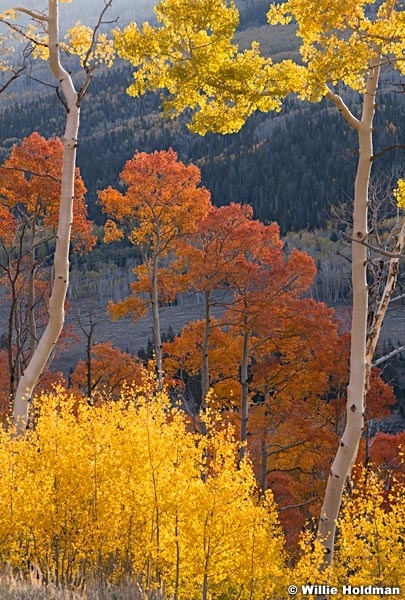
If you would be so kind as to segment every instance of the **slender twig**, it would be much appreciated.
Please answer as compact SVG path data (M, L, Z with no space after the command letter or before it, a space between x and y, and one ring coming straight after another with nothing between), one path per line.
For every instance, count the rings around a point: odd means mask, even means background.
M278 507L278 510L281 511L298 508L302 507L311 503L318 499L317 497L313 497L301 503L287 505L283 507Z
M24 174L26 173L33 176L45 178L49 178L55 182L60 184L61 180L62 179L58 178L57 178L52 175L48 173L40 173L26 169L17 167L15 166L11 167L3 166L5 165L0 165L0 169L6 170L23 172Z
M394 149L405 149L405 144L394 144L375 154L371 156L370 161L374 161L375 159L380 157L384 155L388 152Z
M28 15L29 16L33 19L37 21L48 22L48 17L43 13L25 8L26 7L15 7L14 10Z
M342 236L351 241L361 244L365 246L371 250L377 253L392 259L396 259L401 261L405 261L405 255L396 253L392 253L372 245L366 242L365 239L357 239L350 236L343 232L340 232Z

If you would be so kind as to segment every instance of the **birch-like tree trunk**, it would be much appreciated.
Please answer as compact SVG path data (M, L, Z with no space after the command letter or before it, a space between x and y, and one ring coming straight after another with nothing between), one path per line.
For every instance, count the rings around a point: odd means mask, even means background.
M15 394L13 410L13 420L16 426L18 434L23 432L27 427L29 415L29 403L38 380L45 368L62 330L65 316L64 307L69 278L69 252L71 229L73 214L74 180L76 160L76 152L80 113L79 99L70 74L62 66L59 55L59 33L58 0L48 0L48 15L40 17L47 27L49 39L49 64L52 72L62 90L66 104L66 123L63 141L64 146L59 220L54 259L54 278L52 291L49 303L49 318L47 326L38 343L27 367L21 377ZM33 16L30 11L23 9L19 10Z
M336 525L345 485L357 455L359 445L364 425L365 399L371 359L367 351L368 290L366 277L367 273L367 249L366 245L368 233L368 195L373 153L373 120L375 112L375 100L379 76L380 53L376 51L370 63L366 89L364 94L361 120L356 119L340 97L330 92L328 96L346 119L358 131L359 155L354 194L353 221L352 266L353 310L351 332L350 375L347 393L347 414L346 425L335 458L331 467L319 521L318 536L325 548L325 566L332 564Z

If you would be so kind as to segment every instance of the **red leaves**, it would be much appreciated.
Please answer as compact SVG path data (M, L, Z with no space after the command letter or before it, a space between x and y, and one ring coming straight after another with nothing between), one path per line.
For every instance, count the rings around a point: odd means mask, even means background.
M25 222L35 221L43 227L51 231L56 230L59 216L59 208L61 192L61 179L63 144L59 138L47 140L35 132L14 147L9 158L0 167L1 176L0 181L0 192L1 204L0 211L2 219L2 228L0 236L5 243L12 243L10 228L14 235L18 226ZM73 245L79 252L91 250L95 243L95 239L92 233L92 224L87 218L87 210L84 198L86 189L78 170L76 171L74 213L72 228L72 239Z

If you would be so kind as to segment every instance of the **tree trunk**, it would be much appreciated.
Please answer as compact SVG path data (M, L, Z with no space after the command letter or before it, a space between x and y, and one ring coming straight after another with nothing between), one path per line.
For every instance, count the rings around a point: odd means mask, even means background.
M242 357L241 364L241 405L240 409L241 413L240 438L241 446L239 453L240 460L243 460L246 456L247 452L248 422L248 400L249 396L248 375L248 349L249 351L248 343L249 333L245 329L243 337Z
M209 391L210 385L209 355L209 342L211 330L210 320L210 293L208 290L205 295L205 320L204 335L202 347L202 357L201 380L201 409L206 410L206 399Z
M18 433L22 433L27 427L29 414L29 402L36 384L48 361L62 330L64 322L64 306L69 278L69 251L71 229L73 214L74 181L76 158L76 150L80 111L77 92L74 87L70 74L62 67L59 57L59 48L58 0L49 0L47 21L49 38L49 64L52 72L63 92L67 107L67 116L63 142L64 146L62 176L60 209L54 260L54 278L52 291L49 303L49 319L45 330L26 369L19 382L14 399L13 418Z
M261 453L260 476L260 493L261 497L264 497L267 490L268 463L269 454L267 444L264 438L261 441Z
M365 398L369 368L367 353L367 335L368 291L366 278L367 266L367 248L362 242L367 241L368 227L367 220L368 192L373 153L372 138L372 125L375 112L375 97L378 84L380 56L377 52L371 61L366 90L363 97L363 107L361 120L356 123L359 142L359 156L354 195L352 258L352 273L353 307L351 335L350 374L347 392L347 417L345 429L330 471L319 523L318 536L325 548L325 567L332 564L336 526L345 484L356 458L364 424ZM350 124L355 121L343 112Z
M35 314L35 281L36 259L36 251L35 247L36 229L35 216L32 220L31 234L30 239L30 255L28 293L27 309L28 313L27 317L28 325L29 353L29 361L34 354L37 343L37 334Z
M155 355L157 382L157 388L159 392L163 387L163 374L162 351L162 347L160 323L159 306L158 287L157 274L158 266L156 257L153 258L152 275L152 294L151 303L153 326L153 332Z

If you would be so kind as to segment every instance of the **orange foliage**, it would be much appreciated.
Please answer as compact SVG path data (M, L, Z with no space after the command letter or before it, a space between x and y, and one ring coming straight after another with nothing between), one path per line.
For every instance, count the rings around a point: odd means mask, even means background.
M196 230L182 237L177 248L180 268L186 271L187 285L197 291L209 293L222 287L229 288L230 284L238 278L238 264L247 250L241 239L242 230L249 226L252 222L253 210L251 206L231 203L229 205L220 207L211 206L206 215L199 221Z
M393 481L397 481L402 487L405 483L405 466L404 462L405 444L405 432L393 434L378 432L369 444L369 460L373 467L378 469L380 474L384 480L386 490L390 490L392 485Z
M55 231L57 226L61 191L61 176L63 152L63 142L58 138L47 140L35 132L22 141L20 145L13 148L10 156L0 167L1 173L0 186L1 212L6 214L9 221L13 219L16 226L20 223L25 222L35 221L43 227ZM74 209L72 228L72 243L74 248L79 251L88 251L95 245L95 238L92 234L92 224L87 218L87 210L84 197L86 189L78 169L76 171ZM2 227L1 240L4 234L9 235L9 231Z
M120 395L122 388L125 384L130 384L135 381L139 384L142 380L142 368L141 364L137 359L115 347L109 342L95 344L92 348L89 366L88 361L80 360L76 368L71 377L71 385L73 389L79 390L85 395L91 398L95 391L102 392L108 392L112 398L116 398Z
M208 351L209 355L211 385L213 393L210 403L210 407L233 408L239 404L240 390L240 385L238 381L241 346L241 340L230 333L222 330L220 326L220 322L212 318L210 323L211 331ZM190 376L194 377L200 374L202 361L201 352L205 325L204 321L195 321L186 325L174 340L163 344L163 350L166 357L164 361L165 372L176 379L182 389Z
M115 318L128 314L137 318L145 313L151 301L153 283L156 277L159 291L159 302L166 302L173 299L179 290L181 277L179 273L174 274L175 285L171 279L174 275L168 267L181 237L195 230L197 221L206 213L210 204L210 194L205 188L199 187L200 179L200 171L195 165L185 165L177 159L177 154L172 150L151 153L138 153L127 162L120 176L126 187L126 192L122 193L110 187L100 192L99 197L104 211L109 217L105 229L105 239L110 242L121 238L125 235L141 253L144 263L134 270L137 279L132 286L133 297L117 304L111 304L109 308Z

